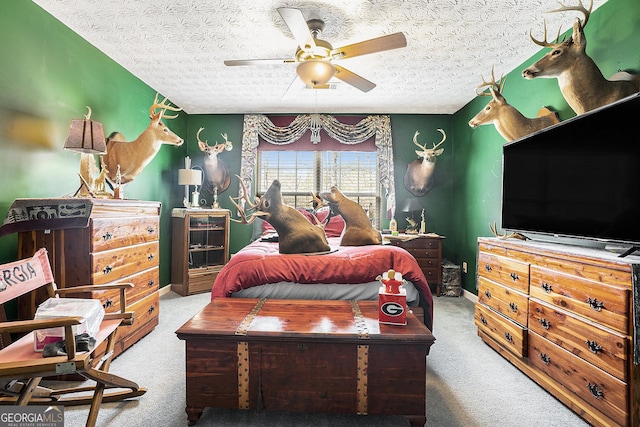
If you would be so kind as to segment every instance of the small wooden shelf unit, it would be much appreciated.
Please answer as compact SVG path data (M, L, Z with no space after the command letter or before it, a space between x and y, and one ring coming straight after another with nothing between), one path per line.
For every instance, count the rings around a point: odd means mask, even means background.
M172 242L171 289L177 293L183 296L210 291L216 276L222 267L229 261L229 225L230 211L225 209L192 209L178 208L172 210Z

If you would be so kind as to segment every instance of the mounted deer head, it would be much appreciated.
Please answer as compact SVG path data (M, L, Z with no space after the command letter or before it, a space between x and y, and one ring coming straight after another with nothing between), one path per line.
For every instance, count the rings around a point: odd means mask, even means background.
M255 210L251 215L247 216L245 209L240 206L237 199L230 197L231 201L238 210L242 218L242 223L252 223L257 217L261 217L272 225L278 234L279 252L285 254L326 252L330 250L324 230L322 226L312 224L304 215L294 208L282 203L281 186L279 180L274 180L262 197L252 203L247 196L248 192L241 180L243 194L242 198L245 205Z
M206 180L207 190L212 193L217 193L225 191L228 187L230 183L230 177L228 167L218 156L223 150L230 151L233 147L232 142L227 139L227 133L221 134L225 141L224 143L217 143L213 146L208 145L208 141L201 141L199 137L201 132L205 128L200 128L196 136L199 148L204 154L204 173Z
M560 40L560 29L554 42L547 42L546 21L544 25L544 40L538 40L529 34L532 41L538 45L552 49L549 53L521 73L525 79L544 78L557 78L560 90L566 101L576 114L581 114L631 95L640 91L640 76L631 76L629 80L606 80L595 63L586 53L586 39L584 33L593 5L593 0L587 10L580 0L577 6L565 6L561 4L561 8L549 11L549 13L573 10L581 12L584 16L584 20L576 19L573 25L572 36L566 40Z
M169 119L177 117L177 114L170 116L165 115L166 110L178 111L182 109L166 104L167 97L162 102L158 102L158 94L156 94L154 101L150 108L150 124L135 140L127 142L122 134L114 131L107 139L107 153L102 157L108 171L107 180L112 184L127 184L135 179L156 155L163 144L179 146L183 144L183 139L175 134L162 122L163 118ZM118 169L120 173L119 182L117 175Z
M490 82L486 82L482 76L482 84L476 88L476 94L480 96L491 96L492 98L486 106L469 121L469 126L473 128L483 125L494 124L496 129L504 139L510 142L559 122L557 114L546 108L541 109L536 118L527 118L514 107L510 105L502 95L502 90L506 80L502 77L496 83L493 66L492 69ZM478 92L478 90L488 87L490 94L485 91Z
M349 199L340 192L337 187L333 186L330 192L320 194L321 197L329 202L330 209L335 214L340 214L344 218L345 226L341 239L340 246L353 246L376 245L382 244L382 237L380 232L372 227L369 217L363 208L357 203Z
M437 156L441 155L444 149L437 149L446 139L446 133L441 129L436 129L444 136L438 144L434 144L432 148L427 148L426 144L420 145L417 141L418 131L414 134L413 143L421 149L415 152L420 158L408 164L404 177L404 185L414 196L419 197L424 195L433 187L434 181L434 173Z

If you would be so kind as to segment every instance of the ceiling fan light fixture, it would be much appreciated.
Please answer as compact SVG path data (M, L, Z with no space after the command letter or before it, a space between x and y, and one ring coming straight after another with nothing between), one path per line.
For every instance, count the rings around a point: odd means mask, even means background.
M307 85L312 87L315 86L325 84L333 77L335 70L332 64L324 60L308 60L298 64L296 71L301 80Z

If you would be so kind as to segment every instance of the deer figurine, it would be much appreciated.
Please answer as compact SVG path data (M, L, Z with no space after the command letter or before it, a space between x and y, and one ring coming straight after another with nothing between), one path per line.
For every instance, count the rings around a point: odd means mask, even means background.
M561 3L561 8L550 11L550 13L573 10L581 12L584 16L584 20L576 19L573 25L572 36L566 40L560 40L560 30L554 42L547 42L546 21L544 27L544 40L537 40L530 34L531 40L539 46L551 48L550 52L522 72L522 76L526 79L543 78L557 78L560 90L566 101L575 113L579 115L631 95L640 91L640 76L635 76L625 72L616 73L615 80L608 80L604 77L596 64L586 53L586 39L584 33L593 5L593 0L587 10L580 0L578 6L566 6Z
M514 107L509 104L501 93L504 86L506 79L500 78L499 82L495 81L494 70L492 67L491 76L491 82L486 82L482 76L482 84L476 88L476 94L480 96L491 96L492 98L486 106L469 121L469 126L475 128L481 125L493 124L502 137L509 142L515 140L559 122L558 114L544 107L540 110L537 117L533 118L527 118ZM478 92L478 89L488 87L490 94L485 91Z
M417 197L423 196L433 187L436 158L443 153L444 149L437 149L446 139L446 133L441 129L437 129L443 136L442 140L436 145L434 143L432 148L427 148L426 144L420 145L417 140L419 133L418 131L414 134L413 143L421 149L415 151L420 158L413 161L407 165L407 169L404 176L404 185L410 193Z
M154 101L150 108L150 124L135 140L127 142L121 133L113 132L107 139L107 152L102 158L108 171L107 180L113 185L124 185L134 180L151 161L158 152L163 144L178 146L183 145L183 139L176 135L162 122L162 118L169 119L174 118L178 115L165 116L166 110L178 111L182 109L166 104L167 97L162 102L158 102L158 94L156 94ZM119 169L120 177L116 176Z
M341 193L337 187L332 186L330 192L320 194L320 197L328 201L331 211L335 214L340 214L344 218L345 224L345 228L341 238L340 246L353 246L376 245L382 244L382 237L380 232L372 227L369 217L363 208L357 203L349 199Z
M242 196L235 199L230 196L231 203L237 208L242 220L240 221L233 219L233 221L248 224L252 223L256 218L261 217L272 225L278 234L279 252L284 254L315 253L327 252L331 249L328 243L324 229L321 225L312 224L304 215L294 208L283 203L281 191L281 184L278 180L274 180L263 196L253 202L248 199L248 192L241 179ZM239 204L240 199L254 211L249 217L246 212Z
M204 128L200 128L196 136L199 148L204 154L204 174L206 178L207 187L208 191L217 196L217 193L225 191L228 187L230 183L230 178L228 166L217 156L224 150L229 151L233 148L232 142L228 140L226 132L220 135L224 138L225 143L217 143L213 146L208 145L208 141L200 141L200 134Z

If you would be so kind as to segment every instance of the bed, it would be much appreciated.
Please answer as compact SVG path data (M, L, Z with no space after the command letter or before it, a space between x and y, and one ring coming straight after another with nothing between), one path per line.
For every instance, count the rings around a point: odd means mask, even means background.
M279 254L277 241L269 238L271 230L265 225L261 237L252 242L236 253L217 275L211 291L211 299L232 297L241 298L311 299L322 300L348 299L361 300L377 300L380 283L375 277L391 269L401 273L407 284L407 304L411 307L421 307L424 314L424 323L432 331L433 301L432 294L422 270L413 257L404 249L389 245L377 245L350 247L340 246L341 225L334 224L326 229L331 252L323 254Z

